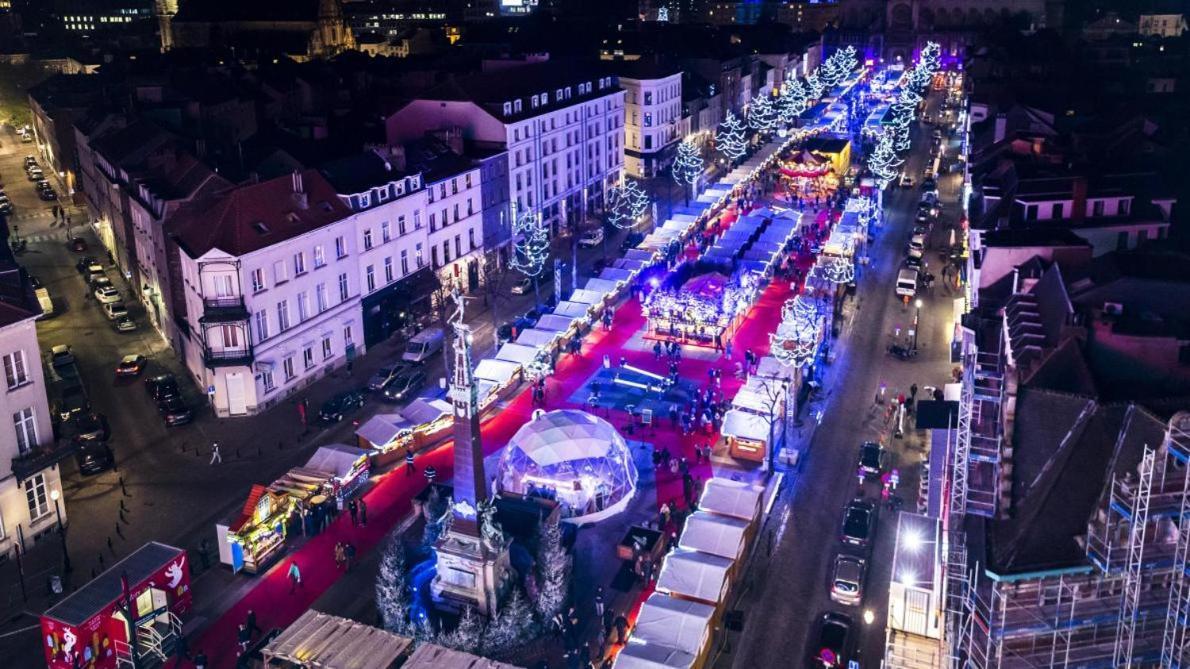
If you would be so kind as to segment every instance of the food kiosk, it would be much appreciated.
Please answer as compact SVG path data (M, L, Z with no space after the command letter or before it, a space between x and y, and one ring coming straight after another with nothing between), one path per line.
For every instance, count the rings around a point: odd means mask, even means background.
M252 486L250 493L238 517L228 524L216 524L216 531L220 560L232 568L233 573L244 571L250 574L262 573L281 554L285 541L288 521L297 504L296 500L283 492L271 490L266 486L258 484Z

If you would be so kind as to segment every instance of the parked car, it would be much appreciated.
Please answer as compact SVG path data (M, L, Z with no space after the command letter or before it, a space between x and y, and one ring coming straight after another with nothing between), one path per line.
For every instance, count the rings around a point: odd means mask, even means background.
M66 387L62 390L57 407L58 416L60 420L66 421L77 415L90 410L91 406L85 390L83 386L77 384Z
M105 303L103 306L103 310L105 315L109 321L114 321L122 317L128 316L128 311L122 300L110 303Z
M115 373L117 377L132 377L139 376L144 370L147 364L147 360L143 355L137 354L124 355L116 368Z
M76 271L81 275L86 275L89 271L89 267L94 264L97 264L97 260L92 256L84 256L77 261L75 265ZM102 267L100 267L101 271Z
M852 620L844 614L833 612L828 612L823 615L820 624L816 643L811 647L812 665L832 669L847 666L847 649L853 625Z
M51 348L50 356L51 366L57 368L67 366L75 362L71 347L68 345L56 345Z
M902 188L912 188L914 185L914 179L907 171L901 175L899 182L899 186Z
M924 252L926 240L924 235L914 234L911 238L909 244L909 249L918 252Z
M533 327L535 321L523 317L519 317L500 326L497 331L497 337L501 343L506 343L515 340L522 332Z
M103 287L114 287L111 281L97 265L93 265L88 269L89 274L86 275L86 280L89 286L93 291Z
M114 286L111 286L109 280L109 285L101 285L94 290L94 295L97 301L101 304L113 304L122 301L119 292Z
M41 169L37 167L34 167L27 170L27 179L32 182L35 182L44 178L44 175Z
M76 443L106 442L111 434L107 419L102 413L89 412L78 415L75 419L74 424L75 431L73 438Z
M13 210L13 206L7 195L0 193L0 214L6 215L11 214Z
M57 200L57 195L55 191L51 188L43 188L38 190L38 196L41 200L46 201L53 201Z
M118 332L121 333L134 332L137 328L137 324L130 316L124 315L114 320L112 324L113 328Z
M878 476L887 467L888 453L879 443L868 441L861 445L859 456L859 468L865 475L872 476Z
M845 509L841 535L842 541L846 544L865 548L871 540L874 526L875 510L872 503L857 499L849 503Z
M193 418L192 410L185 403L180 396L175 395L158 402L158 410L164 420L167 427L177 426L191 422Z
M88 250L88 245L85 239L81 237L73 237L70 241L70 247L73 252L81 253Z
M841 604L852 606L861 604L862 599L862 591L866 570L866 561L861 558L844 554L836 556L830 590L830 596L832 600Z
M522 277L515 282L514 282L510 289L513 294L518 295L523 295L533 291L533 279L529 277Z
M339 393L322 404L319 416L324 423L335 423L341 421L349 411L361 408L365 404L366 398L365 392L361 390L350 390Z
M416 394L425 383L426 375L422 369L406 369L396 376L392 380L384 389L382 393L385 400L397 402L409 400Z
M75 458L80 473L85 476L96 475L114 467L114 455L111 448L105 443L94 443L81 446L75 451Z
M387 366L378 369L369 379L367 383L368 389L375 392L383 390L398 373L402 367L398 366Z
M146 378L146 390L153 401L158 403L170 397L180 397L181 393L176 379L173 374L168 373Z
M938 185L936 179L932 177L925 179L922 183L922 188L924 193L932 193L936 197L938 193Z
M603 228L595 228L582 233L578 241L578 245L585 248L592 248L600 245L604 240L605 234Z
M402 360L411 363L423 363L431 357L441 351L444 345L445 337L444 331L440 328L428 328L419 332L409 339L402 354Z
M24 159L24 166L26 170L30 169L37 166L38 164L36 157L32 155L27 155Z

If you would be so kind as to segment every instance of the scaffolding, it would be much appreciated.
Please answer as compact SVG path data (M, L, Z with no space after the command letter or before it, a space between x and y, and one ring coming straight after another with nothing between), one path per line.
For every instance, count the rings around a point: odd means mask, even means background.
M1118 667L1133 667L1133 649L1138 621L1146 531L1148 527L1149 512L1155 457L1154 449L1146 447L1142 458L1137 492L1132 499L1125 584L1117 630L1113 664Z
M1190 644L1190 576L1187 572L1188 565L1187 560L1190 549L1190 414L1178 413L1170 421L1166 442L1169 457L1179 464L1182 470L1182 497L1177 519L1177 536L1172 569L1171 586L1162 646L1162 666L1174 669L1182 669L1190 656L1187 651Z

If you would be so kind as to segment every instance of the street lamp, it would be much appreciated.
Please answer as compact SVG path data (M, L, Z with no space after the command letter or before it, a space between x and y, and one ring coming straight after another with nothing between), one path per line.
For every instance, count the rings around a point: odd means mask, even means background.
M915 300L915 307L916 309L914 318L913 339L913 350L917 351L918 345L918 334L921 310L923 305L923 302L920 298Z
M64 572L68 572L72 571L72 567L68 552L65 534L65 530L62 519L59 501L61 493L56 489L51 491L50 497L54 503L58 526L58 531L61 542L63 558L63 566Z
M863 613L863 619L865 624L870 625L874 622L875 618L874 612L870 609L865 609Z

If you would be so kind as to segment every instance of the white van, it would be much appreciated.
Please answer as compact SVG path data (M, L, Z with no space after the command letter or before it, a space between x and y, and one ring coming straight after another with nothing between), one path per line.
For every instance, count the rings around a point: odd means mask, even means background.
M38 319L51 316L54 312L54 308L53 303L48 291L45 287L41 287L34 290L34 292L42 311L41 315L37 317Z
M407 343L401 359L407 361L417 363L423 362L443 349L444 333L441 328L428 328L414 335Z
M906 268L899 271L896 283L896 295L903 297L913 298L916 293L918 278L918 270L911 268Z

